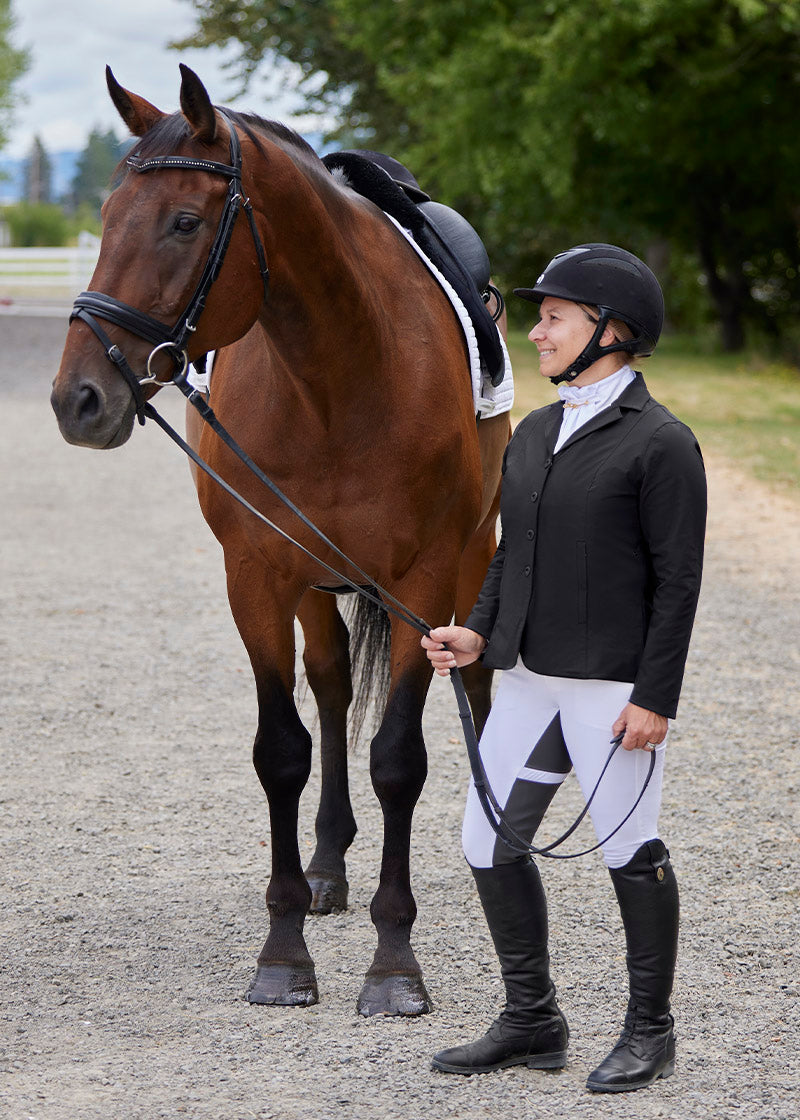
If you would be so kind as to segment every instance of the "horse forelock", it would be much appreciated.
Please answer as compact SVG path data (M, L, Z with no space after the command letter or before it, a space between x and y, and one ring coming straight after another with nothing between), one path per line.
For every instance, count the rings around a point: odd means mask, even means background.
M315 151L299 133L282 123L264 118L254 114L216 107L225 113L227 117L245 133L262 155L266 155L262 140L269 140L283 150L300 157L308 165L319 164L321 170L325 170ZM123 157L114 173L114 181L118 180L127 170L127 160L132 157L143 160L160 158L175 154L180 145L191 138L191 127L184 114L177 112L160 119Z
M177 112L160 119L143 137L139 138L133 146L123 157L115 170L113 178L118 180L127 170L127 161L133 157L143 160L163 157L174 154L182 141L188 139L191 133L190 125L182 113Z

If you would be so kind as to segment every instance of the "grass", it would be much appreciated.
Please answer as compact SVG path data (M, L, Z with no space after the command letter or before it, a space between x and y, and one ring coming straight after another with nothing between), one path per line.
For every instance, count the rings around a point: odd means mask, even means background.
M642 370L651 394L691 427L703 448L726 457L757 478L800 496L800 371L753 355L710 353L683 337L664 339L653 357L635 365ZM515 377L516 397L513 415L515 420L554 399L555 389L539 373L535 349L527 340L523 331L510 331L509 346Z

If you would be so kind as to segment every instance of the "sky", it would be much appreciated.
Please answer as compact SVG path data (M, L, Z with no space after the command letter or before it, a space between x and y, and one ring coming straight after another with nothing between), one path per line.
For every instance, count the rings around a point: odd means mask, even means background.
M105 82L105 65L110 65L119 83L169 113L178 107L179 81L178 63L182 61L199 73L213 101L286 122L299 130L320 128L319 124L293 115L299 103L291 91L293 71L286 65L264 64L247 93L236 97L237 80L222 68L235 52L216 49L178 52L167 48L168 41L186 36L194 27L192 0L48 0L11 0L16 25L12 37L13 45L30 49L30 67L14 87L20 98L2 155L16 158L28 155L34 136L38 135L49 152L82 149L92 128L114 129L121 138L128 134L109 98Z

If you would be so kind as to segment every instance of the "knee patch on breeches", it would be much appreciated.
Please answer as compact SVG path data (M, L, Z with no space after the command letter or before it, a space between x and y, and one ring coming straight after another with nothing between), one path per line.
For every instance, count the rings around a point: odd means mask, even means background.
M558 788L570 771L571 763L564 739L558 712L537 741L513 784L503 808L503 817L514 833L527 843L532 841ZM519 853L506 845L502 839L491 832L491 825L481 823L481 831L490 846L481 857L480 866L496 866L513 862L519 858ZM475 858L471 843L468 850L465 842L465 851L468 861L471 853ZM487 769L491 785L491 760L488 760Z

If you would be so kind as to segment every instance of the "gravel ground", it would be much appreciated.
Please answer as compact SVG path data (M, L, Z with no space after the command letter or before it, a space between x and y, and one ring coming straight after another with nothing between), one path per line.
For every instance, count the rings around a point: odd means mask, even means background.
M242 1000L266 929L267 816L249 755L256 715L250 671L225 603L221 553L200 517L185 462L152 424L109 455L66 446L46 400L65 332L63 320L5 315L0 320L0 401L2 405L2 725L3 957L0 1029L0 1109L11 1120L147 1120L163 1117L477 1120L484 1117L729 1118L787 1120L800 1114L798 919L798 723L800 507L715 461L709 463L712 500L706 580L681 710L672 736L663 828L682 887L682 944L674 1004L679 1042L677 1075L644 1092L606 1099L585 1092L585 1076L613 1043L624 1009L624 942L611 888L598 856L542 868L551 904L553 971L572 1031L569 1068L556 1074L518 1069L466 1079L430 1072L429 1054L482 1032L502 1001L494 958L459 847L461 803L468 771L455 704L447 682L435 681L425 717L432 770L415 819L413 873L419 912L414 941L436 1009L421 1020L362 1019L354 1004L375 945L368 910L379 863L380 822L362 747L352 761L354 804L360 830L350 854L351 908L346 914L309 920L306 935L317 966L321 1003L306 1010L253 1007ZM546 832L553 835L575 815L580 801L570 780L551 811ZM301 846L311 852L316 774L303 803ZM181 407L162 393L163 411L175 424Z

